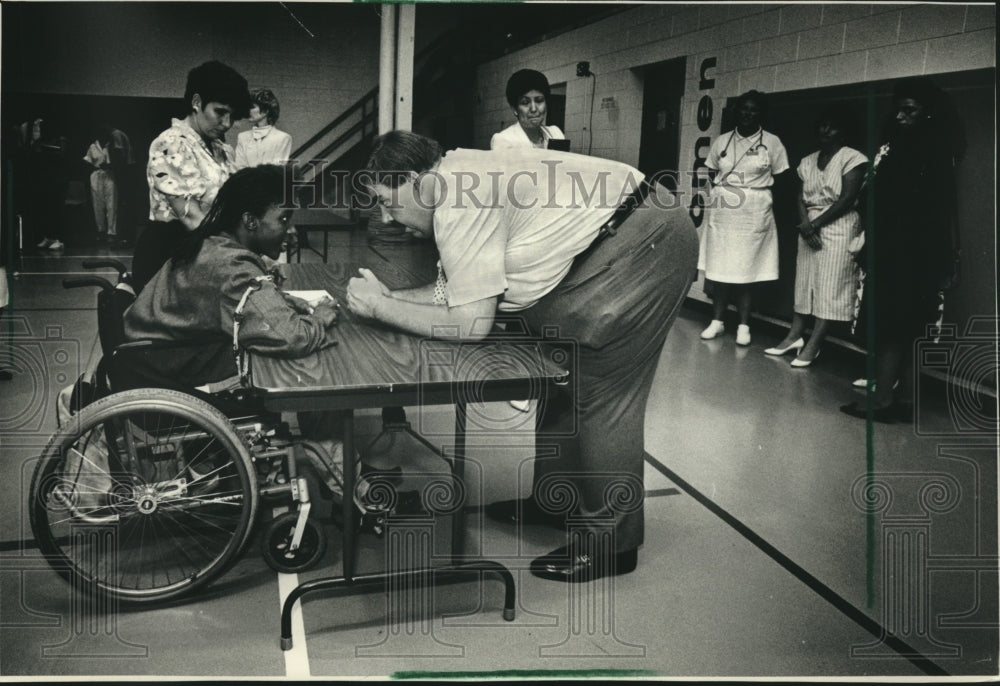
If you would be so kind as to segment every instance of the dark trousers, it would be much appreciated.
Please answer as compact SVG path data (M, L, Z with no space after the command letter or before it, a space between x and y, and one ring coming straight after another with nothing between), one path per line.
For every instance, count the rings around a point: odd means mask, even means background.
M644 427L646 404L665 338L688 291L697 263L698 239L686 212L677 199L660 187L656 206L652 198L631 214L614 235L607 238L579 258L559 286L522 314L533 333L540 333L544 327L558 327L558 337L573 340L576 353L572 398L567 405L552 404L544 413L536 440L536 453L541 456L555 448L557 457L536 459L533 492L542 507L558 511L556 503L565 504L569 488L579 508L571 513L585 516L599 532L611 522L617 551L632 550L643 543L643 501Z

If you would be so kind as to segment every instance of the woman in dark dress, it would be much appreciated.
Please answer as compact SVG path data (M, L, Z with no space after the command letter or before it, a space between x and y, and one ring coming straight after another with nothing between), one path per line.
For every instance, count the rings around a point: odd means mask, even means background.
M876 376L871 402L872 418L880 422L912 421L913 344L938 318L942 291L956 286L959 246L956 216L957 197L955 170L965 146L960 124L946 95L924 76L897 81L893 93L894 105L869 177L867 200L866 262L867 276L860 320L869 324L868 349L874 356ZM863 418L868 416L866 405L858 402L840 407L844 413Z

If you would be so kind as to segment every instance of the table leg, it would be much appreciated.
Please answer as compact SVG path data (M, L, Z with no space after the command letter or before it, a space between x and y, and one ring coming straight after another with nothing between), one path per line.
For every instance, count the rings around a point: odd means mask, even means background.
M465 472L466 430L466 406L465 402L458 402L456 406L455 440L454 453L452 460L452 475L459 487L464 486ZM465 551L465 519L464 506L456 509L452 521L452 555L455 560L463 558Z
M292 612L294 604L313 591L346 588L384 591L393 580L406 580L411 585L426 583L429 571L434 583L452 583L467 580L467 572L496 572L505 585L503 619L511 622L515 617L516 591L513 576L502 564L487 560L463 560L465 548L465 520L464 507L459 507L453 516L452 533L452 564L429 569L413 569L354 575L356 532L356 514L353 499L356 480L355 473L353 411L344 411L344 447L343 549L343 576L315 579L297 586L286 598L282 606L280 626L281 650L290 650L292 646ZM464 485L465 465L467 409L465 403L457 403L456 411L455 451L452 460L452 477Z
M343 575L348 581L353 580L356 546L356 510L354 504L354 493L356 485L353 410L345 410L343 414L343 479L342 520L344 525L343 536Z

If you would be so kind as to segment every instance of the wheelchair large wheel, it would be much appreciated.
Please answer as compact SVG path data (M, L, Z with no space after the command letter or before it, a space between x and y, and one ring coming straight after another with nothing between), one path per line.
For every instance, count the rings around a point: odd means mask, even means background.
M152 602L165 600L191 591L210 582L233 562L248 538L258 505L258 488L248 446L224 414L203 401L179 392L160 389L137 389L110 395L82 409L49 441L32 477L29 521L40 549L54 569L73 584L127 601Z

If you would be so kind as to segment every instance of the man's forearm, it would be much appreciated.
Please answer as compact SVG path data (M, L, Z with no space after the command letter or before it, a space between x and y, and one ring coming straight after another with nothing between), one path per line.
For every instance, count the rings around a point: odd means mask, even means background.
M435 283L431 283L424 286L408 289L393 290L391 294L393 298L405 301L411 303L432 305L434 300Z
M492 325L496 299L489 299L457 307L409 301L394 297L383 297L378 299L374 309L374 315L376 319L396 327L418 335L440 339L479 340L489 334Z

